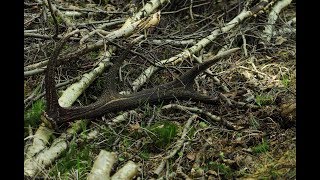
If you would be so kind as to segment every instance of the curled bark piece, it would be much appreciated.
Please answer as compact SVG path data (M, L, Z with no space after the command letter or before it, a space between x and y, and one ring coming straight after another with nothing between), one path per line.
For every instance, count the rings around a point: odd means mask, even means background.
M104 150L101 150L96 160L95 161L91 171L87 179L90 180L110 180L110 173L113 165L116 161L116 154L112 152L108 152Z

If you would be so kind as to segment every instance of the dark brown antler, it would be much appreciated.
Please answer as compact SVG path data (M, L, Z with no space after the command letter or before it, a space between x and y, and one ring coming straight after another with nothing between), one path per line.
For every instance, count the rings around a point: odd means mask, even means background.
M115 87L110 79L107 82L109 86L100 98L96 102L86 106L78 107L71 107L65 108L59 106L56 92L54 79L55 73L54 69L57 63L58 56L66 41L71 35L69 34L62 39L60 45L55 49L51 58L48 63L45 80L47 106L47 110L45 114L47 119L57 128L56 124L60 124L74 120L84 118L93 118L111 112L126 110L137 107L143 103L156 103L169 100L180 99L205 102L206 103L212 103L217 101L217 97L211 97L200 94L193 90L192 89L195 77L219 60L219 59L239 50L239 48L235 48L224 52L217 55L205 62L197 65L175 80L155 87L150 89L147 89L127 95L119 95L116 91ZM112 76L116 75L116 70L121 64L126 57L129 50L126 50L126 53L123 53L118 62L116 62L108 73ZM109 76L108 78L115 78Z

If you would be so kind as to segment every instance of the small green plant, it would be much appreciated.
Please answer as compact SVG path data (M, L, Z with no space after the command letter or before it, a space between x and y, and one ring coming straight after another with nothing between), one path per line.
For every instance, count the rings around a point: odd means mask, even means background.
M149 160L150 156L151 155L147 152L143 151L142 150L139 154L140 157L145 160Z
M45 105L44 100L40 99L34 103L31 108L26 111L25 110L24 117L24 127L28 127L30 125L32 127L34 127L40 124L40 119L41 115L45 109Z
M207 128L209 126L204 122L200 122L199 125L201 128Z
M161 121L163 122L158 122L148 128L147 128L150 132L151 130L150 136L154 142L154 145L158 147L159 148L164 148L173 140L177 133L177 125L171 122L165 121Z
M89 56L92 60L96 59L99 55L99 52L97 51L92 51L88 54Z
M225 156L223 152L221 152L220 151L219 156L223 161L225 158Z
M209 164L209 168L213 170L214 170L220 174L224 175L226 179L227 177L228 179L232 177L233 175L232 169L228 166L227 165L216 162L210 161Z
M261 95L257 95L255 99L256 103L260 106L268 105L272 104L274 100L273 97L273 96L265 94L259 94Z
M263 153L269 151L269 146L266 140L262 139L262 143L258 145L253 147L252 150L252 152L256 154Z
M133 142L129 139L125 137L124 138L122 142L125 148L127 148L133 144Z
M284 87L288 88L289 85L291 81L290 77L288 75L284 75L283 77L282 75L281 82L282 83Z

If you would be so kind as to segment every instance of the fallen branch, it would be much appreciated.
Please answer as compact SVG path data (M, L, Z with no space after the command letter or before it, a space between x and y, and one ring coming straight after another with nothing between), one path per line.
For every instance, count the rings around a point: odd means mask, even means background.
M100 40L95 43L91 45L86 45L78 50L65 56L59 59L63 60L76 58L78 57L85 54L98 49L104 46L107 42L104 41L106 40L111 41L115 40L114 39L127 36L131 34L135 31L139 24L145 22L142 20L146 20L150 13L154 11L161 5L169 1L167 0L152 0L148 2L147 2L145 6L138 11L133 17L128 18L121 28L117 30L110 32L107 36L106 35L104 40Z
M199 113L205 115L211 119L212 121L217 122L221 121L221 118L215 115L211 114L211 113L195 107L188 107L176 104L169 104L164 106L160 109L164 110L167 109L171 109L171 108L180 110L185 111L189 111L195 113Z
M25 71L24 73L24 77L26 77L34 75L39 74L45 71L45 68L40 68L42 69L34 69L29 71Z
M270 41L273 35L274 31L274 25L276 21L278 18L279 14L283 8L287 7L292 1L293 0L280 0L282 1L278 1L271 10L271 11L268 17L268 22L263 32L263 40L264 38L267 42L271 42Z
M133 178L138 172L138 167L134 162L130 161L128 161L125 165L114 174L111 178L111 180L128 180L133 179Z
M193 39L186 40L182 40L166 39L153 39L155 40L150 40L145 43L148 43L158 45L168 44L176 46L183 46L192 45L196 44L196 41Z
M48 64L48 60L46 60L33 64L31 64L25 67L24 66L24 71L28 71L38 68L45 66Z
M59 35L56 37L50 35L46 35L33 33L29 33L25 32L24 35L25 38L30 37L44 39L49 39L47 40L56 39L61 39L64 37L60 35ZM76 37L71 37L70 40L77 41L78 41L81 39Z
M227 127L228 129L235 130L239 130L243 128L244 127L234 125L230 122L218 116L216 116L212 114L211 113L198 108L192 107L188 107L176 104L170 104L162 107L162 109L168 109L172 108L177 109L188 112L197 113L199 113L205 115L210 118L213 122L219 122L223 125ZM235 104L240 102L234 102Z
M75 29L74 25L72 24L74 23L71 23L70 19L66 18L64 14L58 9L56 7L54 4L51 4L52 11L53 13L61 18L63 22L65 22L66 25L71 28ZM49 4L47 0L37 0L38 3L44 3L48 8L49 6Z
M89 180L110 180L110 173L112 169L112 167L116 161L116 157L117 157L115 153L111 153L104 150L101 150L96 160L95 160L91 171L87 178Z
M269 1L262 1L264 2L258 4L249 10L244 10L238 15L223 27L221 29L217 29L215 30L208 36L199 41L198 43L193 46L174 56L168 59L162 60L156 63L157 65L162 66L160 65L170 64L174 65L179 63L181 62L192 55L198 52L214 40L221 34L228 32L239 24L245 19L252 16L261 10L267 5ZM142 85L146 83L146 82L158 69L158 67L154 66L149 66L137 79L136 78L132 84L132 87L133 91L137 91Z
M296 33L296 28L292 26L294 25L291 25L296 23L296 17L295 17L286 23L285 24L283 27L274 32L274 35L280 35L287 34Z

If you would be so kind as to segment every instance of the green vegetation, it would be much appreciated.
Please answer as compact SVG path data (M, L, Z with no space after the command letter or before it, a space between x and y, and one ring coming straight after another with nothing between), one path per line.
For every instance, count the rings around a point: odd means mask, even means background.
M266 140L263 139L261 144L258 145L252 148L253 153L257 154L262 153L269 151L269 146Z
M284 75L283 77L282 75L281 82L282 83L284 87L288 88L290 84L291 80L291 79L288 75Z
M260 127L260 123L259 122L256 118L252 117L250 119L250 123L251 127L255 128L253 129L258 129Z
M228 166L222 163L223 164L211 161L209 163L209 168L215 171L220 174L224 175L224 177L229 179L230 178L234 175L233 174L232 169Z
M34 103L31 108L24 112L24 127L28 127L30 125L31 127L35 127L40 124L40 119L41 115L45 109L45 104L44 100L40 99Z
M200 122L199 125L201 128L205 128L210 127L204 122Z
M164 148L173 140L177 133L177 125L171 122L167 121L161 121L163 122L158 122L147 129L150 131L151 131L150 136L151 137L153 141L155 146L159 148Z
M149 153L145 151L141 151L139 154L140 157L144 160L148 160L150 158L150 154Z
M99 55L99 51L92 51L88 53L89 57L93 60L97 58L98 58Z
M273 156L270 156L270 154L261 154L259 158L259 163L256 163L256 171L250 174L246 174L245 177L251 179L257 179L261 180L272 179L293 179L296 175L296 163L294 158L296 157L295 149L293 149L287 151L279 157L277 158Z
M54 167L51 171L51 173L56 174L60 173L61 174L63 178L67 178L70 174L69 173L73 170L77 170L79 177L84 176L86 176L86 173L89 172L92 167L94 157L92 153L89 153L93 151L93 150L91 145L87 145L83 147L78 147L77 143L73 140L70 144L70 149L69 147L68 151L64 152L62 156L60 156L64 158L59 159Z
M273 96L266 94L259 94L261 95L257 95L255 100L256 102L259 106L263 106L272 104L274 100Z

